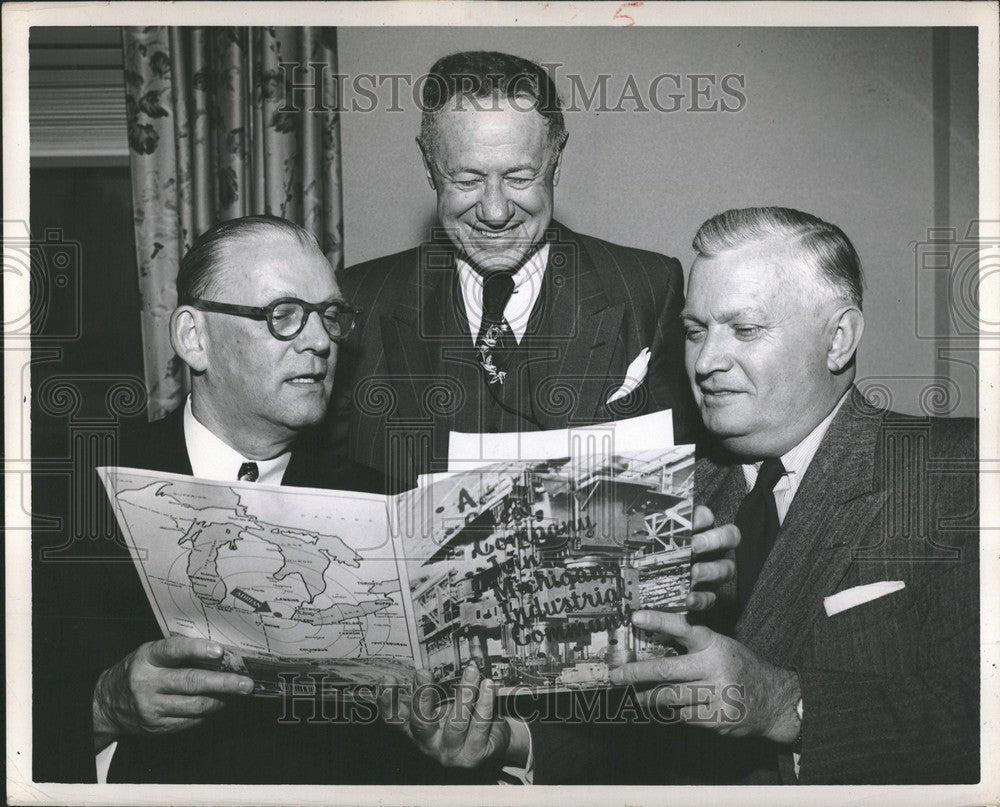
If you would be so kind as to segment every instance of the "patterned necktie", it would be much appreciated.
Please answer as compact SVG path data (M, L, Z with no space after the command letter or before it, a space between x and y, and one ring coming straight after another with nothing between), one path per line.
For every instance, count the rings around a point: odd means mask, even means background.
M737 592L741 613L748 601L765 562L773 546L780 526L773 491L775 486L785 471L780 459L768 458L762 463L753 489L744 497L734 520L741 533L741 541L736 552L737 574Z
M484 372L488 385L503 384L506 375L507 351L513 347L513 336L509 325L504 317L506 306L513 292L514 280L510 272L494 271L485 276L483 282L483 313L480 330L476 342L477 359Z
M256 482L259 476L259 470L257 464L254 462L246 462L240 465L238 476L238 481L247 482Z

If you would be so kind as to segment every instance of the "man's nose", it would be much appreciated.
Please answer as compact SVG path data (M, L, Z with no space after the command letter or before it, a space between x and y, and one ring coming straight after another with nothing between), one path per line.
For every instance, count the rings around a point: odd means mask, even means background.
M483 198L477 203L477 220L484 225L501 230L514 216L514 205L507 197L500 182L486 182Z
M303 329L294 340L296 348L300 351L308 350L325 355L331 348L332 341L322 322L322 316L319 312L313 311L308 313Z
M700 343L693 345L697 351L694 369L697 377L707 376L715 372L724 372L732 367L732 357L723 335L709 331Z

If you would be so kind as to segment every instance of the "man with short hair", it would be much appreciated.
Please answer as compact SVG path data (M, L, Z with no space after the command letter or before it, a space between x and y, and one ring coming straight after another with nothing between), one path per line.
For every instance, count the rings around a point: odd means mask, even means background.
M381 492L382 478L370 470L331 455L316 429L326 415L340 343L350 333L356 311L341 295L333 269L310 234L295 224L270 216L253 216L220 223L201 236L183 258L177 280L178 304L169 322L172 346L191 371L191 393L185 405L162 420L121 436L118 464L211 479ZM47 718L40 721L53 745L46 753L62 755L63 779L93 782L95 751L100 779L164 783L228 782L237 783L398 782L409 749L378 725L331 724L327 718L307 722L310 703L289 719L283 700L251 697L252 679L216 669L223 650L216 642L186 637L163 638L126 551L121 561L76 565L72 571L79 598L68 593L58 626L36 625L37 635L48 635L48 626L82 647L67 659L65 688L53 692L44 705Z
M696 417L684 377L682 335L678 316L683 303L683 276L677 260L576 233L551 218L568 133L552 79L541 66L516 56L492 52L462 52L436 61L423 87L423 115L418 144L429 185L436 193L439 230L422 246L355 266L340 278L346 291L364 311L344 352L344 367L337 384L341 412L351 412L347 444L350 457L387 473L401 490L413 485L418 474L447 469L449 432L527 432L590 424L672 408L677 442L690 438Z
M863 331L861 264L843 231L813 216L785 208L751 208L718 214L698 230L683 319L687 336L686 366L710 439L696 468L695 501L708 505L721 523L735 523L743 534L736 556L736 581L704 620L643 610L633 616L634 625L685 647L682 656L626 664L612 673L613 680L642 689L638 699L656 713L688 725L659 733L659 740L631 758L619 757L608 743L580 744L565 728L533 726L535 782L656 781L679 783L809 784L950 783L979 781L979 606L976 421L909 416L877 408L854 386L856 355Z

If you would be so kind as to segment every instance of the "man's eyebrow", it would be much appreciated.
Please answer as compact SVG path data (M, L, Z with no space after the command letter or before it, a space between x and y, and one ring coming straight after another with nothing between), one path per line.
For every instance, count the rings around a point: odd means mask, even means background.
M746 308L725 310L712 317L716 322L725 323L744 318L757 319L767 319L766 313L762 308L751 306ZM680 315L681 319L697 322L703 322L702 318L685 308Z
M309 300L305 300L289 290L278 290L271 297L272 300L287 299L299 299L309 303ZM344 302L348 302L342 293L338 292L327 296L316 303Z
M504 172L504 176L519 172L529 171L527 172L537 173L540 171L540 167L530 164L524 164L508 168ZM454 168L444 172L450 176L464 173L482 177L487 175L487 172L472 168Z

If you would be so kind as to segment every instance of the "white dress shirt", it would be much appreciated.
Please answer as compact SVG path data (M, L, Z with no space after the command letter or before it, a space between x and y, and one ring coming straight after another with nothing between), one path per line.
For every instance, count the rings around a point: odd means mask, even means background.
M514 288L510 299L506 306L504 315L519 345L526 331L532 310L540 294L549 253L550 245L546 243L532 255L513 276ZM457 262L460 284L471 336L474 345L481 326L483 304L483 276L464 260L458 257Z
M258 466L258 478L254 483L261 484L280 485L291 458L290 450L270 460L251 460L244 457L197 420L192 411L191 400L189 395L184 412L184 436L193 476L204 479L223 481L237 481L239 469L243 463L252 462Z
M221 481L237 481L240 465L249 462L256 463L259 474L255 484L280 485L291 458L290 450L270 460L250 460L244 457L197 420L193 413L190 396L188 396L183 416L184 438L193 476L198 478ZM98 784L106 784L110 765L118 743L113 742L96 755L97 780Z
M797 445L780 458L785 471L774 487L774 494L779 523L782 524L801 481L830 425L846 398L846 393L826 418L821 422ZM741 465L749 492L756 483L759 470L762 462Z

